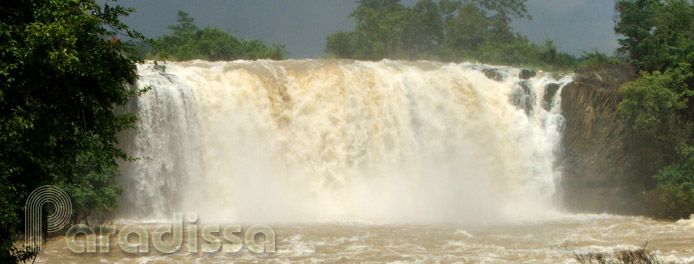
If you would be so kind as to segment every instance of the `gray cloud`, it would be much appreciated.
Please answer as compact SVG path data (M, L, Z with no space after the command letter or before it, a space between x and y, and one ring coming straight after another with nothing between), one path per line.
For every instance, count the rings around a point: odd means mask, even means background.
M614 2L603 0L568 0L564 1L548 0L530 0L527 7L533 19L529 21L525 20L516 21L513 25L515 29L524 34L533 42L541 43L548 39L553 40L561 51L579 55L584 51L589 51L595 48L604 53L611 54L618 47L617 38L613 30Z

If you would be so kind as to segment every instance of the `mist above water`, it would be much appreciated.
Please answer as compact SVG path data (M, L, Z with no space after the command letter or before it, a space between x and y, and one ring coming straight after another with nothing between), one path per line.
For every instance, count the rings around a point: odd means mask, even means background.
M173 212L196 212L202 221L268 223L343 221L390 223L481 223L541 219L556 212L553 202L561 172L555 164L563 121L560 111L560 91L573 77L540 72L526 81L519 78L519 69L481 65L391 61L371 62L320 60L285 61L189 62L168 63L164 71L149 63L139 65L139 87L152 86L151 90L132 102L126 109L138 115L138 129L122 136L122 148L140 160L122 164L121 182L127 186L122 201L120 216L127 219L169 220Z

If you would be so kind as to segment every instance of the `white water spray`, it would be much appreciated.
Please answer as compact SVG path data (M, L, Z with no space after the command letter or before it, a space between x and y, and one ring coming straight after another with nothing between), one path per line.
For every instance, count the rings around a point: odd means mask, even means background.
M169 219L173 212L195 212L205 221L258 223L320 221L421 222L475 223L540 218L553 211L552 200L560 173L555 164L563 119L560 113L560 89L574 77L541 72L527 80L519 79L519 69L481 65L391 61L371 62L318 60L280 61L207 62L199 61L168 63L164 72L150 63L138 66L140 88L150 85L153 89L132 102L128 109L139 116L137 131L124 134L121 141L125 150L140 160L123 164L121 182L128 187L123 196L121 217L143 219Z

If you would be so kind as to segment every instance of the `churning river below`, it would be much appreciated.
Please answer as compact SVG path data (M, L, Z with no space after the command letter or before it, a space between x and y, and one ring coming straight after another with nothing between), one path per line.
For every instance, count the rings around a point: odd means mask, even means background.
M601 252L610 253L618 250L633 249L643 246L645 242L663 263L689 263L694 261L694 221L662 222L639 217L628 217L605 215L573 215L546 222L493 225L461 226L450 225L368 224L353 223L284 225L270 225L276 233L276 253L252 253L245 248L235 253L191 253L186 250L187 241L185 237L181 250L175 253L164 254L151 249L149 253L128 254L118 246L116 238L111 236L109 253L73 253L67 249L63 236L50 239L36 262L43 263L257 263L455 263L576 263L574 255L589 252ZM154 224L140 224L153 228Z

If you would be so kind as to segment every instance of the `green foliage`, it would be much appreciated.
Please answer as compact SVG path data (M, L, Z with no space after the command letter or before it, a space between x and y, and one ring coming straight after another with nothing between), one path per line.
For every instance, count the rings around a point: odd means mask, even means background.
M548 41L542 46L532 43L524 36L518 36L511 42L486 42L473 52L467 53L469 56L462 55L469 60L476 60L488 63L499 64L506 64L525 67L534 67L549 70L562 70L574 68L577 63L577 59L571 55L557 52L555 47L551 41Z
M694 142L694 103L691 99L694 95L694 41L694 5L689 0L618 0L615 6L618 16L615 31L624 37L619 40L621 47L617 50L637 68L642 71L638 80L624 85L621 90L625 97L619 106L620 113L627 117L636 132L645 134L655 139L667 149L663 155L668 158L669 165L661 169L654 177L656 185L647 195L649 212L654 216L666 218L676 218L687 217L694 212Z
M482 8L493 14L490 18L491 31L492 35L496 41L501 41L503 42L512 41L514 36L509 25L513 18L525 18L532 19L527 13L527 9L525 4L528 0L475 0L476 3Z
M662 218L676 219L687 218L694 212L694 148L688 146L683 152L681 161L670 165L660 170L654 177L657 182L657 186L648 193L649 213L654 216Z
M328 36L326 42L326 49L333 57L338 58L350 58L354 57L355 53L356 43L355 44L356 37L354 32L344 32L340 31Z
M448 2L446 7L441 9L448 9L443 29L445 37L442 44L442 52L449 56L460 56L461 51L474 51L478 49L481 44L485 42L485 34L489 27L489 22L485 11L470 3L457 7L458 16L454 16L450 14L451 3Z
M624 37L619 39L621 47L617 50L627 58L638 70L653 71L664 71L670 66L680 62L687 62L694 63L694 23L694 7L690 1L684 0L618 0L615 6L618 17L615 27L615 32Z
M673 219L687 217L694 212L694 148L694 125L691 114L692 105L691 98L694 94L690 87L694 77L690 65L682 64L677 67L669 69L664 73L657 71L651 73L643 72L639 79L623 86L621 90L625 97L619 106L620 113L626 116L633 126L634 131L656 138L658 142L668 149L667 153L662 153L672 164L660 170L654 177L656 184L655 188L649 191L647 197L647 210L649 214L656 217Z
M413 7L408 9L405 16L406 23L402 39L402 53L405 58L410 59L433 57L435 51L443 40L443 35L442 30L443 24L438 5L431 0L421 0Z
M603 65L610 64L619 64L623 63L623 62L613 57L610 57L605 54L598 51L594 49L593 51L589 52L584 51L582 56L577 59L578 63L578 68L590 68L599 67Z
M399 51L402 37L405 25L411 23L403 23L407 15L408 11L398 0L359 0L359 6L349 15L356 20L356 59L363 59L393 58Z
M361 0L358 7L349 15L356 20L355 32L337 32L327 36L326 51L330 57L374 60L385 59L427 59L447 61L473 60L489 63L537 67L549 69L569 69L577 66L577 59L570 55L558 52L553 43L548 41L542 45L530 43L526 37L513 32L509 22L517 18L529 18L525 5L526 1L502 0L485 1L477 0L442 0L437 3L431 0L421 0L411 7L403 6L399 0Z
M687 88L694 78L690 65L682 64L675 68L669 69L664 73L657 71L651 73L643 72L640 78L623 86L620 91L625 95L625 99L619 104L619 112L629 118L635 130L649 134L673 146L690 143L687 133L691 135L691 131L682 131L682 128L688 128L686 124L681 122L686 121L686 111L688 104L688 98L694 95L694 91Z
M26 260L32 254L14 247L13 242L23 229L23 206L28 194L37 187L47 184L57 185L65 189L73 201L74 216L84 215L88 211L113 211L118 205L117 195L123 190L114 180L118 173L117 158L127 158L126 154L116 147L118 142L117 133L133 126L135 117L131 115L116 114L113 110L114 106L124 104L139 92L126 85L137 79L135 63L139 61L136 47L119 39L125 37L135 40L147 41L142 35L129 29L117 19L134 11L119 6L101 5L89 0L66 0L62 1L12 1L0 7L0 35L4 41L0 48L0 262L9 263Z
M185 60L200 59L214 61L244 59L282 59L286 53L283 45L276 45L269 47L257 40L239 40L220 29L206 27L205 29L200 29L193 24L194 19L185 12L178 10L177 24L168 27L172 30L172 35L165 35L159 38L156 43L164 54L175 60ZM153 53L148 57L155 57Z

